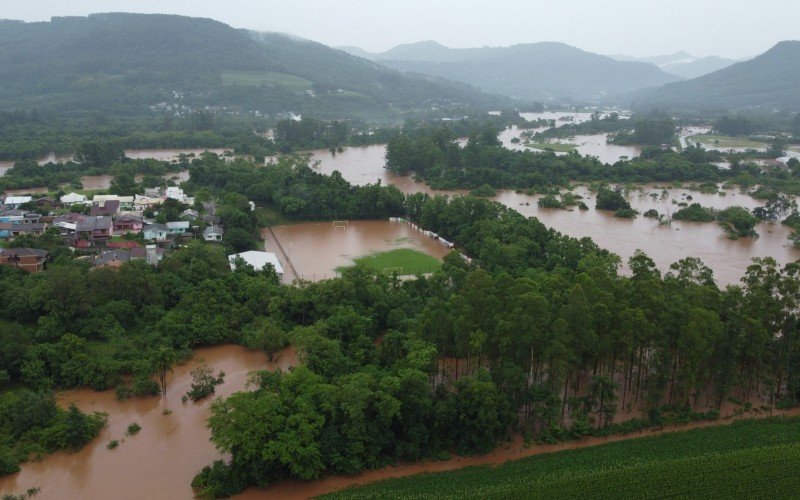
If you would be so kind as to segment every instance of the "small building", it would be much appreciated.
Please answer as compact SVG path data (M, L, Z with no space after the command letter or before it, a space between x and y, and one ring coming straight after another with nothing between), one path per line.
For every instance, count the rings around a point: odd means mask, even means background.
M4 200L3 204L8 208L15 209L19 208L19 206L32 201L32 196L7 196Z
M85 195L79 194L73 192L62 196L60 200L63 205L67 206L71 206L75 204L84 204L87 202L87 198Z
M143 235L146 240L162 241L166 240L168 234L168 230L166 225L158 223L154 223L152 224L148 224L143 227L142 232Z
M163 196L162 190L159 186L154 188L145 188L144 191L144 195L145 197L154 198L159 198Z
M43 234L47 226L43 223L35 222L0 222L0 237L5 238L13 238L22 235L39 235Z
M113 226L115 234L119 234L132 233L137 234L141 232L144 226L144 223L141 217L130 215L121 215L114 220Z
M134 195L133 210L138 211L143 211L149 208L155 207L163 203L163 199L159 197L151 197L138 195Z
M98 255L97 254L92 262L93 267L99 268L102 267L117 267L131 259L131 253L129 250L121 249L105 250Z
M214 225L205 228L203 232L203 237L205 241L212 242L221 242L224 235L224 231L222 227Z
M45 196L38 198L34 201L36 206L45 209L52 209L58 204L58 200L56 198L49 196Z
M187 209L183 211L182 211L180 215L183 218L187 220L192 221L196 220L199 216L199 214L196 210L192 209Z
M276 255L276 254L270 252L256 251L248 251L240 253L234 254L228 256L231 270L235 270L235 263L237 258L241 258L255 269L259 270L263 269L266 264L271 264L280 278L283 277L284 271Z
M105 244L113 234L113 221L111 217L101 216L86 216L75 223L75 236L78 240L82 240L92 244ZM84 244L80 244L76 241L77 246L89 246Z
M219 217L215 215L204 215L201 217L201 221L207 224L215 225L219 225L221 221L220 217Z
M139 247L131 249L130 254L130 260L144 260L151 265L157 265L163 258L164 249L159 248L155 245L147 245L145 248Z
M113 216L119 213L120 207L120 200L102 200L100 201L93 201L90 211L90 216Z
M190 225L189 221L175 221L173 222L167 222L166 226L169 234L177 234L181 235L186 233L189 229L189 225Z
M172 186L166 188L165 193L165 197L173 199L178 201L182 203L191 203L189 197L184 193L183 189L179 187Z
M0 248L0 265L4 265L21 269L30 272L39 272L43 270L44 262L48 254L45 250L29 248Z

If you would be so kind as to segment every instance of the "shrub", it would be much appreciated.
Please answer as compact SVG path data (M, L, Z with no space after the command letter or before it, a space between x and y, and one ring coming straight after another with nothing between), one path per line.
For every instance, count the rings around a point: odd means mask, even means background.
M111 440L107 445L107 449L112 450L119 446L119 441L115 439L113 440Z
M138 423L134 422L127 427L127 436L131 436L135 435L139 433L141 429L141 427Z

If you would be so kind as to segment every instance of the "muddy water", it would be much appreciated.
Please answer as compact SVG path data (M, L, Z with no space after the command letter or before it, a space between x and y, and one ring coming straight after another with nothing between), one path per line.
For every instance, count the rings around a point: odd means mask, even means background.
M761 237L755 240L744 238L734 241L726 238L716 223L673 222L672 226L661 226L655 220L639 216L634 220L614 218L612 213L594 211L594 196L583 187L574 192L586 196L590 210L584 212L548 209L540 209L536 203L539 197L520 194L510 191L501 191L496 200L526 215L538 217L544 224L570 236L578 237L589 236L602 247L620 255L625 262L637 249L642 249L655 260L662 272L666 272L670 264L688 256L698 257L714 270L718 284L723 285L737 283L753 257L773 256L783 264L799 259L800 252L792 246L787 238L789 231L781 225L761 224L756 228ZM420 192L453 194L445 191L433 191L422 183L415 182L409 177L395 177L383 170L385 146L376 145L349 149L334 156L327 151L314 151L311 162L319 161L318 170L327 174L337 169L349 181L358 185L379 181L393 184L406 193ZM695 203L720 209L739 204L750 209L765 203L733 190L726 191L726 196L699 193L683 189L668 189L667 199L661 199L661 189L647 185L642 192L635 192L628 195L632 206L641 212L653 208L662 213L673 213L681 208L670 201ZM649 193L655 193L657 198L650 197ZM693 197L690 201L685 195Z
M266 250L277 254L285 273L283 281L289 283L297 277L313 281L334 277L337 268L352 265L353 259L375 253L400 248L411 248L442 259L450 250L438 242L413 229L407 224L400 222L378 221L349 221L347 228L335 228L331 222L308 223L277 226L273 226L264 234ZM420 269L424 273L428 270Z
M125 150L125 156L132 159L153 159L161 161L178 162L180 154L199 156L204 152L211 152L222 156L226 149L222 148L185 148L183 149L131 149Z
M675 221L669 226L659 224L656 220L640 216L633 219L614 218L613 213L594 210L594 196L583 187L573 191L587 198L583 201L591 208L587 211L550 209L539 208L536 202L538 197L504 191L495 199L527 216L535 216L546 225L573 237L589 236L601 247L620 255L625 263L637 248L648 254L664 273L671 263L688 256L698 257L713 270L719 286L738 283L753 257L773 257L783 264L800 258L800 253L787 238L790 231L780 224L759 224L756 229L760 235L758 239L742 238L736 241L727 239L717 224ZM670 201L694 203L721 209L735 204L750 208L764 204L748 196L729 191L727 196L708 195L681 189L669 189L666 199L661 199L661 189L652 188L629 194L628 199L633 208L643 212L652 208L661 213L673 213L681 208ZM658 194L656 198L650 197L650 193ZM685 194L694 198L689 200Z
M96 439L77 453L59 452L40 461L24 464L20 473L0 479L0 494L18 494L32 487L41 487L36 499L91 499L191 498L193 494L190 485L193 476L203 467L222 457L209 440L210 434L206 424L212 399L199 403L181 403L181 396L189 390L191 379L188 371L203 359L210 366L225 372L225 382L216 388L216 396L226 397L245 388L249 372L270 368L286 369L298 363L292 348L285 350L277 363L269 364L264 354L229 345L200 349L189 363L177 367L168 380L166 398L152 397L122 402L117 401L113 391L97 392L90 390L78 390L61 393L58 398L61 405L65 406L73 402L84 411L100 411L109 413L109 424ZM143 427L136 436L125 437L126 427L135 421ZM117 449L109 450L105 447L112 438L121 441ZM172 414L163 414L167 408Z

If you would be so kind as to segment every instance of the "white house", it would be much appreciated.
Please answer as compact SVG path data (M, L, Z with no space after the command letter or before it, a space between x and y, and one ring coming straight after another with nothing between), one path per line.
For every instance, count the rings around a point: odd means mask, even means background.
M13 209L17 209L21 205L32 201L32 196L7 196L4 201L4 205L5 205Z
M220 226L212 225L205 228L203 232L203 237L205 241L214 242L218 242L223 240L224 230Z
M163 198L155 197L142 196L138 194L134 196L133 208L137 211L142 211L159 205L163 202Z
M174 199L182 203L190 205L194 203L194 197L188 197L180 187L171 186L166 188L165 193L165 197Z
M84 204L87 202L87 198L85 195L79 194L73 192L68 194L64 195L60 198L60 202L66 206L70 206L76 204Z
M235 260L240 257L255 269L260 270L267 264L272 264L279 278L283 278L284 271L276 255L276 254L270 252L254 251L249 251L240 253L229 255L229 261L231 269L235 271Z
M159 223L155 223L144 226L142 233L145 240L163 241L166 239L168 232L167 226Z

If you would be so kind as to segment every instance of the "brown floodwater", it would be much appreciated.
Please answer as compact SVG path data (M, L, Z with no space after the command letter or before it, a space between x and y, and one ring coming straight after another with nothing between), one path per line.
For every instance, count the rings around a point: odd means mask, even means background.
M129 149L125 150L125 156L132 159L153 159L161 161L178 161L181 154L199 156L205 152L211 152L222 156L227 150L223 148L182 148L180 149Z
M193 359L184 365L175 367L174 373L169 377L166 397L151 397L120 402L115 397L114 391L97 392L87 389L67 391L58 395L59 404L65 406L74 402L82 411L109 413L108 425L98 437L77 453L59 452L44 458L40 461L23 464L21 472L0 479L0 495L22 493L29 488L41 487L36 499L159 499L192 498L193 494L190 484L195 474L203 467L223 457L209 440L210 433L206 426L210 405L214 397L199 403L181 403L181 396L189 390L191 382L189 370L203 360L217 371L225 371L225 382L217 387L215 397L226 397L245 388L250 371L279 368L285 370L298 363L292 347L284 350L276 363L269 363L263 353L248 351L239 346L227 345L197 350ZM126 427L135 421L142 427L137 435L125 437ZM121 442L116 449L110 450L105 447L113 438Z
M800 254L787 238L790 231L782 225L762 223L756 228L761 237L756 239L742 238L738 240L728 240L716 223L673 222L671 226L661 226L656 220L640 216L634 219L618 219L611 213L594 210L594 196L583 186L573 191L586 197L589 211L548 209L540 209L537 204L538 197L503 189L494 199L527 216L534 216L547 226L573 237L589 236L602 247L620 255L624 262L638 249L645 251L664 273L669 269L669 265L687 256L698 257L715 272L717 283L721 286L738 283L752 258L771 256L783 264L797 260ZM337 169L345 179L355 184L375 183L379 180L384 184L392 183L406 194L418 192L457 194L465 192L435 191L409 177L393 176L383 168L385 161L385 144L362 147L346 148L344 152L332 155L326 150L312 151L311 162L318 162L317 169L327 175ZM670 202L697 203L720 210L736 204L751 209L766 202L729 189L725 196L705 194L684 189L668 188L666 197L662 199L663 189L650 185L628 195L631 205L642 213L652 207L661 213L673 213L681 207Z
M437 241L412 228L407 223L384 221L348 221L347 228L335 228L331 222L320 222L273 226L264 232L266 250L277 254L284 271L284 282L291 283L296 277L312 281L335 277L337 268L353 265L353 259L371 254L401 248L411 248L428 254L440 259L449 253L449 249Z

